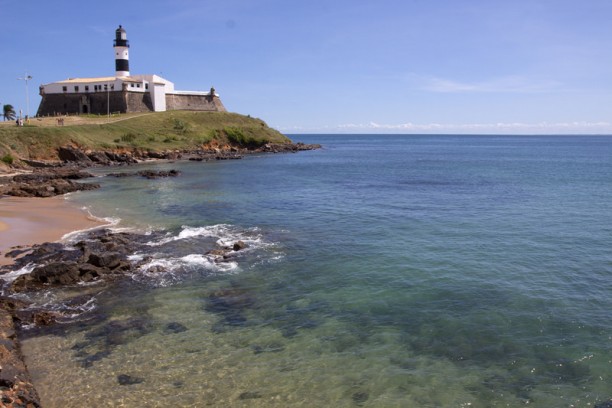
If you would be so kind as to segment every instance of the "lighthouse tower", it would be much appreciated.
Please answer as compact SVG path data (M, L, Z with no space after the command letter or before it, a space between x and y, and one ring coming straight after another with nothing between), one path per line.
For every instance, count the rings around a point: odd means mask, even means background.
M120 25L116 32L116 36L114 42L115 59L116 75L118 77L124 77L130 75L129 68L129 56L128 52L129 46L125 29Z

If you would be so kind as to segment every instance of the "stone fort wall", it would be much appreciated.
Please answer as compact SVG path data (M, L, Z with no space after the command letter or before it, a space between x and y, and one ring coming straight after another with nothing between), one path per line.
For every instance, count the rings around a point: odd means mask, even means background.
M184 110L207 111L216 111L225 112L226 109L218 96L187 94L166 94L166 106L167 110Z
M43 94L37 114L39 116L51 116L67 114L98 114L105 115L108 111L112 113L145 112L153 111L153 106L149 92L131 92L124 90L118 91L87 93ZM166 110L221 111L227 111L218 96L213 96L186 94L166 94Z

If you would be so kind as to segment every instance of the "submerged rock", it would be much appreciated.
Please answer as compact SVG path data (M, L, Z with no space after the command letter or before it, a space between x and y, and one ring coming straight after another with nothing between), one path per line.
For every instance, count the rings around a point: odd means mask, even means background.
M257 399L262 398L262 394L256 391L248 391L240 394L239 397L240 400Z
M168 171L162 170L158 171L152 170L145 170L134 172L127 172L111 173L106 176L110 177L120 178L138 176L144 177L148 179L153 179L171 177L175 177L180 176L181 172L173 169Z
M121 374L117 376L117 380L120 385L128 385L139 384L145 381L144 380L143 378L131 376L126 374Z
M352 399L357 405L361 405L365 403L369 398L369 393L365 392L354 392L356 393L352 394Z
M178 322L171 322L166 325L164 329L164 333L167 334L174 334L183 332L188 330L187 327L182 324Z

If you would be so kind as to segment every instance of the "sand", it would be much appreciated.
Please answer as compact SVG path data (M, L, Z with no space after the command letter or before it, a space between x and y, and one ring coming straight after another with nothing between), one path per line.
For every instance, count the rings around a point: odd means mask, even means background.
M12 259L3 255L13 247L23 245L30 245L38 243L59 241L64 235L74 231L90 229L107 223L92 217L83 210L76 207L61 197L45 198L0 197L0 265L12 264Z

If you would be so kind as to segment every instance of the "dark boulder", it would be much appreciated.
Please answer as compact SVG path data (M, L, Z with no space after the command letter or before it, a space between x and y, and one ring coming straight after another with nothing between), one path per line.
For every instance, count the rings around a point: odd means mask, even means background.
M89 159L93 162L97 164L107 165L111 163L111 162L108 156L103 152L92 152L87 155Z
M106 268L113 269L119 266L122 259L121 254L117 252L111 252L99 254L93 253L89 256L88 263L95 266L100 267Z
M35 268L30 274L33 281L39 282L45 284L57 284L64 285L73 284L79 281L80 272L76 263L57 262Z
M167 334L174 334L183 332L188 330L187 327L182 324L178 322L171 322L166 325L164 329L164 333Z
M120 385L130 385L142 383L144 380L143 378L131 376L126 374L121 374L117 376L117 380Z
M233 245L233 250L235 251L239 251L244 249L248 247L248 245L244 243L244 242L240 240L240 241L235 242Z
M59 159L65 162L73 162L81 164L91 164L92 162L90 158L86 154L80 150L70 147L59 147L58 150L58 155Z

